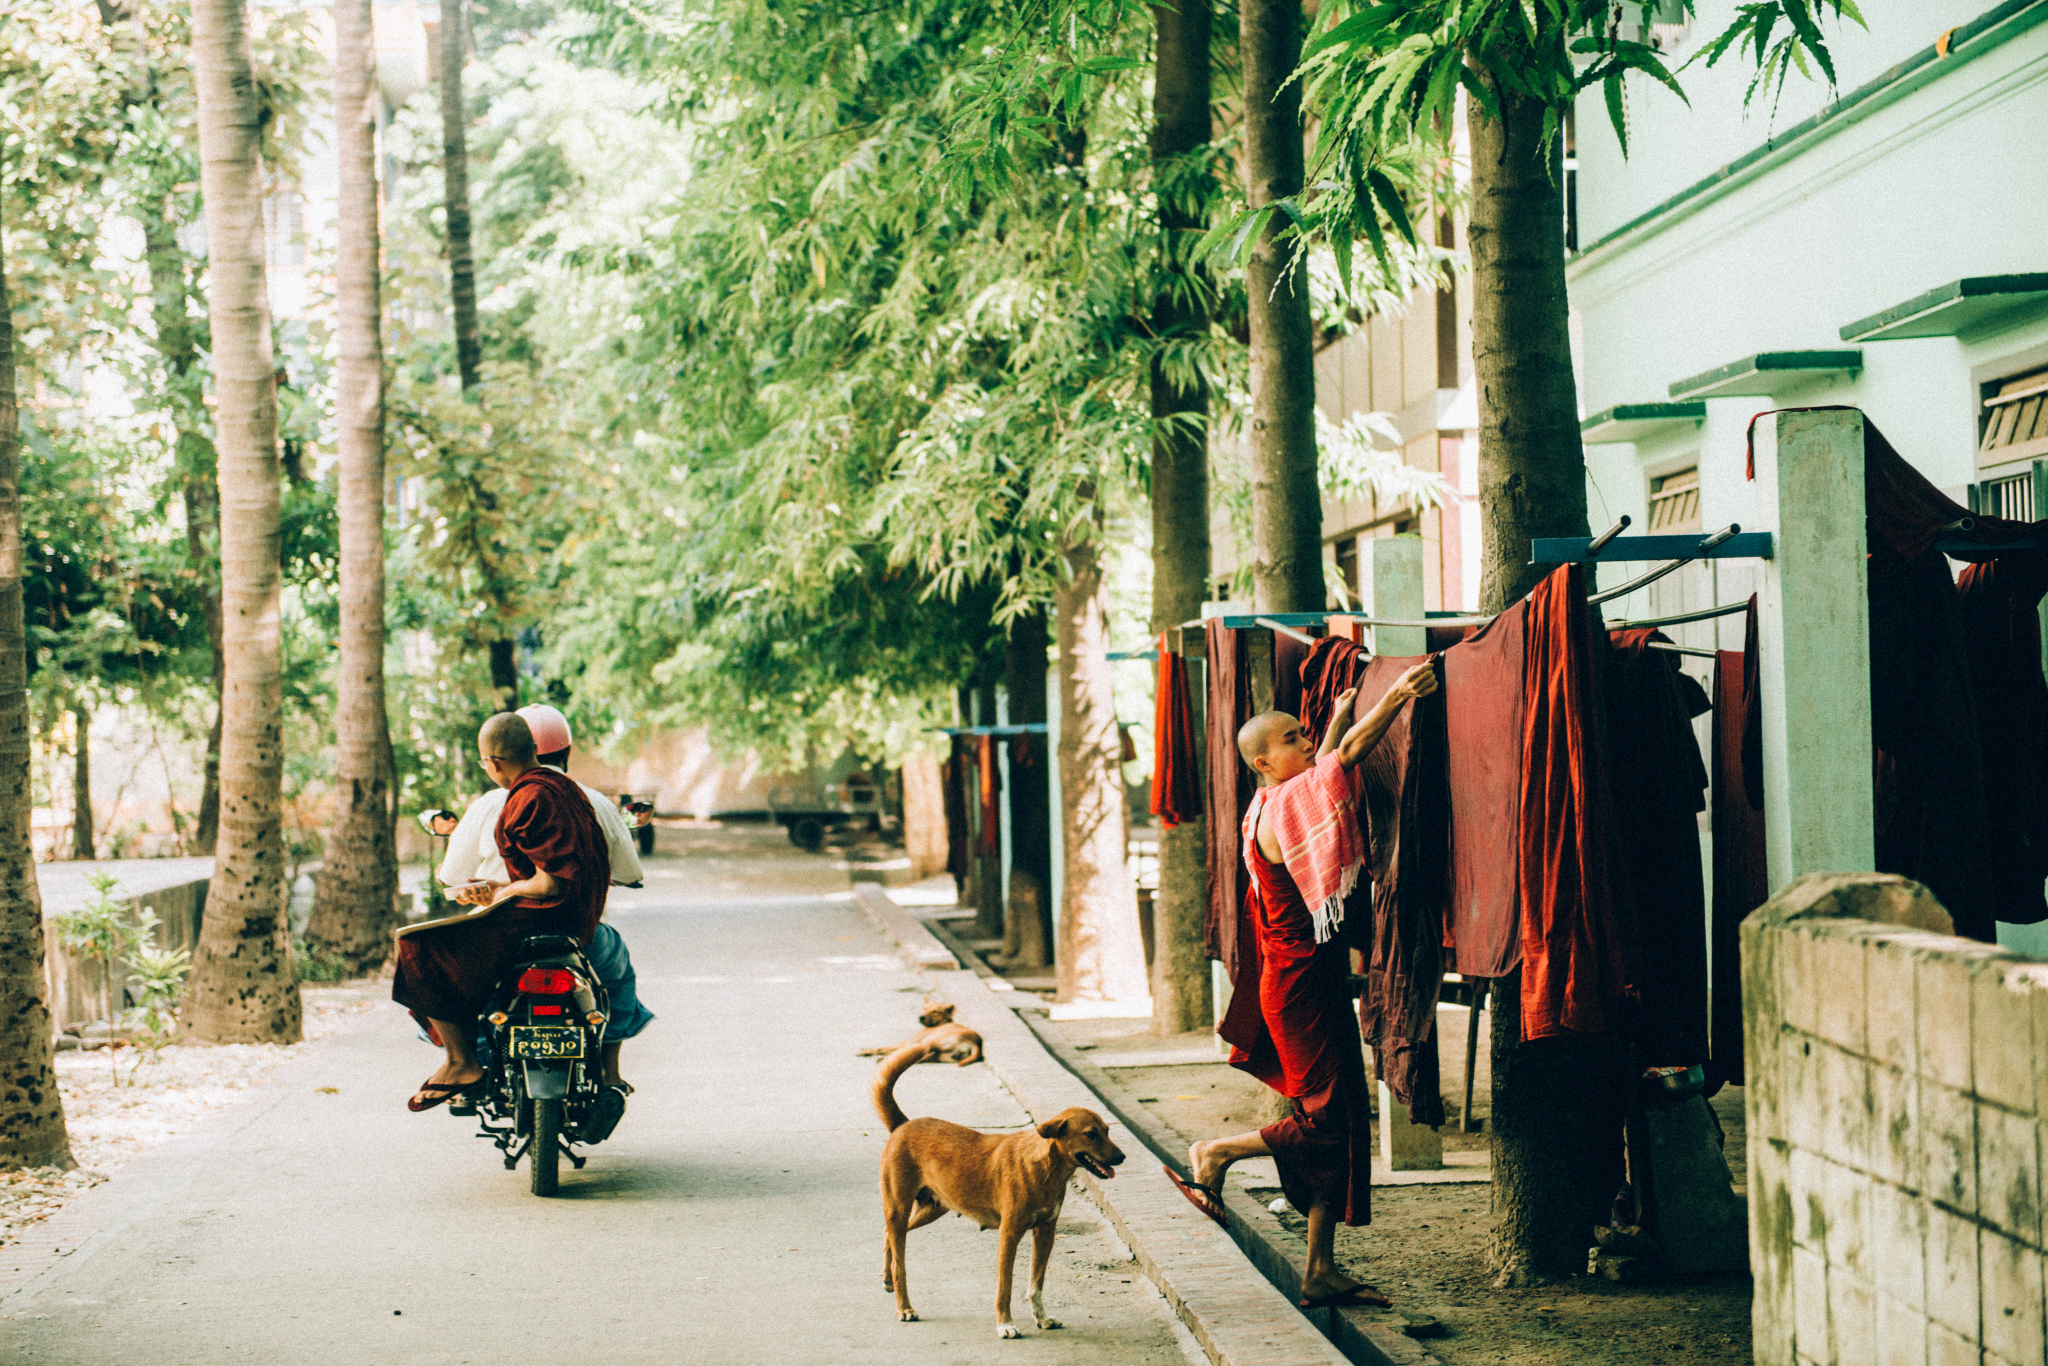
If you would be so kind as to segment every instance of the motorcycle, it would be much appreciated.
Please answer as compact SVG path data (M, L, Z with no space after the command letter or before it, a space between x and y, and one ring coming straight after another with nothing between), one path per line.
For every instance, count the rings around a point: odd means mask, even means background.
M609 1138L625 1112L625 1092L604 1083L599 1040L609 1007L608 992L574 938L564 935L526 936L513 965L492 995L497 1005L476 1022L476 1054L485 1074L475 1090L448 1106L451 1113L478 1119L479 1134L495 1142L509 1171L528 1159L532 1194L545 1197L558 1193L560 1162L564 1156L580 1171L588 1160L573 1145L593 1146ZM420 823L433 834L430 818L448 813L426 812Z

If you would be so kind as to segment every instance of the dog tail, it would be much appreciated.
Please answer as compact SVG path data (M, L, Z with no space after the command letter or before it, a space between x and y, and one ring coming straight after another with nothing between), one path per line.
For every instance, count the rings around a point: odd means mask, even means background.
M878 1115L891 1133L908 1121L894 1097L892 1088L903 1073L929 1056L933 1047L927 1042L914 1041L895 1050L881 1063L871 1089L871 1097Z

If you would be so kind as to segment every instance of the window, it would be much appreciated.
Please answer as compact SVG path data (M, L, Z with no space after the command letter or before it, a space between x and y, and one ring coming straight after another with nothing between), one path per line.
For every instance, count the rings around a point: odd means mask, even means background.
M1982 406L1982 432L1979 451L1979 467L2048 455L2048 367L1991 383Z
M1665 534L1699 530L1701 525L1697 466L1681 471L1653 478L1650 485L1649 504L1649 534Z
M2029 468L2017 474L1976 485L1972 489L1972 510L1985 515L2024 521L2036 520L2035 506L2034 471Z

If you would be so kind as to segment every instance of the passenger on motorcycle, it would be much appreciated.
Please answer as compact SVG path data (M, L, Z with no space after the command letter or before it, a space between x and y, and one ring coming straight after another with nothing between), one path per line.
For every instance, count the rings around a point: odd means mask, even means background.
M620 1074L621 1043L637 1035L656 1018L637 998L635 970L623 939L611 924L602 921L584 953L608 991L609 1011L602 1034L602 1066L605 1083L631 1090ZM434 831L450 839L437 876L444 885L457 886L478 879L500 884L508 876L494 843L494 831L508 794L499 787L474 800L458 822ZM612 885L638 886L644 878L631 825L619 808L594 789L578 784L593 807L609 853ZM573 743L572 731L562 713L550 705L531 705L518 711L533 733L539 764L566 773Z
M492 908L490 914L409 932L399 940L392 997L425 1024L446 1050L446 1061L409 1100L411 1110L430 1109L468 1090L485 1075L475 1053L476 1021L528 935L569 935L580 945L589 944L603 911L611 875L606 843L589 800L567 776L538 764L533 733L523 717L502 712L486 721L478 737L480 764L507 795L494 837L510 881L479 886L462 901Z

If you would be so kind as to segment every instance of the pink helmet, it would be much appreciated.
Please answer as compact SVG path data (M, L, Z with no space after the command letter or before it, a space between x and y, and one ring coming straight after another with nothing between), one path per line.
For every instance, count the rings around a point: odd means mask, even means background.
M544 755L570 749L573 741L568 721L558 709L543 703L522 707L516 714L526 721L533 735L536 753Z

